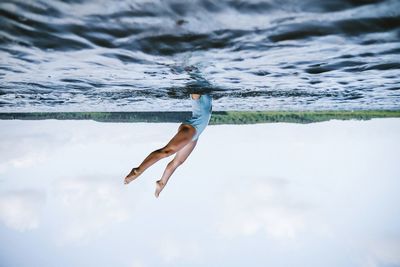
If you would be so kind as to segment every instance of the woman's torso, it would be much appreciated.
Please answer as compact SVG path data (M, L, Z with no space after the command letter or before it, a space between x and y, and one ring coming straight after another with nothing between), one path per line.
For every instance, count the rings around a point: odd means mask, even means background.
M196 134L194 139L197 139L201 132L205 129L209 122L211 116L212 108L212 100L211 96L207 94L203 94L197 99L193 99L191 95L192 111L192 117L184 122L185 124L189 124L195 127L196 129Z

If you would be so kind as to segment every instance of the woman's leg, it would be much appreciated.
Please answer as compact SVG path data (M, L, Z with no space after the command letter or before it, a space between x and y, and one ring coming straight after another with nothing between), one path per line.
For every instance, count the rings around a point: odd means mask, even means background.
M178 151L173 160L168 163L164 172L161 179L156 182L156 187L155 196L158 197L160 193L167 183L170 177L179 166L186 160L193 150L197 143L197 140L189 142L185 147Z
M138 167L132 169L130 173L125 177L125 184L129 183L135 179L149 167L161 159L169 156L175 153L181 149L190 142L196 131L194 127L189 125L181 124L176 135L171 139L167 145L160 149L154 151L150 153Z

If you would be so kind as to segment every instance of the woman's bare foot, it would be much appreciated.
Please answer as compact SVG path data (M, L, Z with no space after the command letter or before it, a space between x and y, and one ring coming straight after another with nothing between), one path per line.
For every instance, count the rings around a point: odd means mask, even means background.
M156 181L156 188L155 195L158 199L158 197L160 193L163 189L165 186L165 182L164 184L161 180L157 180L159 181Z
M125 177L124 183L127 184L128 184L135 179L142 173L140 172L139 172L138 168L133 168L129 174Z

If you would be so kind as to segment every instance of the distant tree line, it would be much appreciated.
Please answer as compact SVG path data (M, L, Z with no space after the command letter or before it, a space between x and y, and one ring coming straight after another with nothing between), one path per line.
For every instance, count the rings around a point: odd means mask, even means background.
M345 110L343 111L217 111L212 113L210 124L216 125L219 124L247 124L277 122L304 123L308 123L324 121L335 119L340 120L347 120L351 119L360 120L366 120L374 118L379 118L400 117L400 110L363 110L349 111ZM30 112L0 113L0 119L5 120L15 119L24 120L42 120L46 119L69 120L92 120L102 122L180 122L191 117L191 112L176 112L173 111L169 112Z

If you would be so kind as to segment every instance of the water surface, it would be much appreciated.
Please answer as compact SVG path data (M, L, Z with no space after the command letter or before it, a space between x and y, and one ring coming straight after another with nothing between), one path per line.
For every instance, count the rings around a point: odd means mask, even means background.
M215 110L239 110L398 109L400 101L400 45L400 2L396 0L349 0L323 1L311 0L301 1L291 0L211 1L205 0L183 1L170 0L164 1L114 1L80 0L75 1L49 0L28 1L18 0L3 0L0 5L0 111L146 111L187 110L189 106L188 93L199 88L212 92L215 98Z

